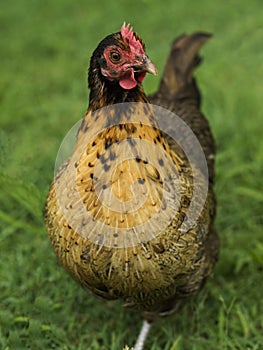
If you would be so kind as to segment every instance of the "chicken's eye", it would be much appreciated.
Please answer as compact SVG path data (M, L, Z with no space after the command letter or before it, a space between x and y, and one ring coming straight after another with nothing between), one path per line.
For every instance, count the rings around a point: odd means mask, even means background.
M115 63L119 61L120 61L121 57L120 53L116 51L111 51L110 53L110 57L111 61Z

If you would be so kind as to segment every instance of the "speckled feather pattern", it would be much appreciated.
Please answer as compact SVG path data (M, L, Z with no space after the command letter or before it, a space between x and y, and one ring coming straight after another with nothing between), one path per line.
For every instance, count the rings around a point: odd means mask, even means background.
M51 186L46 203L46 223L49 235L56 254L64 267L86 290L106 299L122 299L126 305L137 307L148 320L177 311L187 299L199 291L210 274L217 259L218 249L218 240L213 227L215 212L215 200L212 188L213 178L214 145L208 124L199 109L199 94L192 78L192 72L196 64L197 51L205 39L201 34L194 37L186 36L175 43L170 55L159 91L149 99L152 103L161 105L175 112L189 124L199 139L208 162L210 184L205 204L193 226L186 232L181 232L180 227L186 216L193 195L192 166L196 168L200 185L205 181L202 173L197 164L190 166L185 154L171 138L167 137L159 130L153 111L141 86L129 92L122 92L118 86L112 91L112 84L107 85L99 75L94 54L91 63L89 85L94 88L90 98L90 106L83 120L72 156L61 168ZM162 197L164 189L164 184L158 172L151 164L150 160L140 158L140 139L162 147L166 156L156 159L168 182L167 192L176 193L177 179L180 184L180 198L169 197L176 210L169 225L157 235L153 235L150 226L147 232L136 232L135 228L163 210ZM142 207L135 211L119 212L104 204L102 199L110 201L107 191L107 184L111 184L112 192L119 202L127 202L134 196L131 189L134 184L148 195ZM180 56L179 48L183 52L185 61L189 63L187 77L183 73L174 81L169 94L170 81L166 76L176 75L178 71L172 64L175 53ZM121 154L117 147L110 147L125 141L126 152L134 157L121 162L116 167L116 161ZM125 101L131 103L130 107L125 110L121 108L110 109L105 112L97 109ZM124 244L123 238L116 232L116 228L130 228L130 244ZM105 185L100 188L100 200L93 184L99 179ZM109 227L109 236L101 233L101 223ZM157 220L150 222L153 227L163 224L157 215ZM170 184L169 179L174 173L177 178ZM100 169L99 175L95 173L94 168ZM139 107L131 102L140 102ZM112 40L119 40L116 34ZM177 58L175 63L181 65Z

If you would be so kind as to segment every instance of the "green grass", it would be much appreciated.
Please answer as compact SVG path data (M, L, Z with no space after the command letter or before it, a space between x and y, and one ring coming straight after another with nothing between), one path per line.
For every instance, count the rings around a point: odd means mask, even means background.
M180 33L201 30L211 32L215 35L202 51L205 61L197 73L203 96L203 109L209 120L217 142L217 182L218 212L216 226L221 238L221 255L213 277L195 300L185 307L180 314L155 325L145 348L153 350L259 350L263 348L263 218L262 214L263 200L262 176L263 172L263 119L262 114L263 78L263 18L261 1L246 1L235 0L216 2L201 0L175 1L139 0L114 2L106 1L32 0L1 1L0 24L0 99L1 103L0 122L0 302L0 348L6 350L40 349L85 350L107 349L120 350L126 344L133 345L142 322L136 311L125 310L118 302L105 303L84 292L60 267L51 249L42 218L42 210L53 173L54 164L59 145L70 127L81 118L87 106L86 74L90 55L98 42L107 34L118 30L124 20L130 21L146 42L149 55L161 71L172 39ZM144 85L148 93L154 91L158 84L158 78L148 76Z

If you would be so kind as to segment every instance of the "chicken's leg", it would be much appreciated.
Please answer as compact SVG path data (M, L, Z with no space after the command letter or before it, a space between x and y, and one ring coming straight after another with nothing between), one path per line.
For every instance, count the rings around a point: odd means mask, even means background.
M134 345L134 350L142 350L152 324L145 320L144 319L141 330L136 342L135 347Z

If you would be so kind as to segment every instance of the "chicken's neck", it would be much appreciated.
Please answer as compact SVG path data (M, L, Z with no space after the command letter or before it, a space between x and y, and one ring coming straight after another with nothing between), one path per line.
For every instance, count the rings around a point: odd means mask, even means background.
M95 70L90 70L89 81L90 93L88 109L83 119L78 135L78 139L81 139L81 135L85 134L89 131L94 130L106 128L113 125L124 124L134 122L142 122L142 120L135 120L133 116L135 106L128 103L141 102L137 106L139 111L141 107L141 103L147 103L149 102L140 83L135 88L128 90L121 88L117 82L110 82L105 79ZM143 113L144 114L143 118L146 124L150 122L150 125L156 126L152 116L150 104L148 104ZM103 107L111 106L116 105L116 108L113 109L111 114L108 109L104 114L105 109ZM119 133L118 128L114 132Z
M147 103L148 100L140 83L134 88L130 90L126 90L121 87L118 82L112 82L103 77L99 71L95 69L89 77L89 85L90 89L89 106L88 111L90 112L107 106L119 103L132 102L140 102Z

